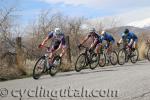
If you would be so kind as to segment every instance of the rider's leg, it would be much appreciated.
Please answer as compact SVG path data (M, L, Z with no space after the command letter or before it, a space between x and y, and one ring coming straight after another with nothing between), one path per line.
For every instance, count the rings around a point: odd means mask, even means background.
M52 50L51 51L49 55L49 62L51 65L52 61L52 60L55 54L56 53L54 49Z
M106 55L108 52L109 42L107 41L106 46L105 44Z
M49 55L49 59L52 59L54 54L55 54L55 47L53 45L49 51L50 52Z
M112 52L112 42L109 43L108 51L109 53Z
M98 45L97 43L95 50L96 54L100 53L100 49L102 48L102 44L100 42Z
M50 50L49 58L49 62L52 63L52 60L55 54L56 54L56 50L58 49L59 45L60 44L55 43L54 44Z
M109 42L108 47L108 53L110 54L112 51L113 44L115 43L115 40L113 40Z
M133 48L136 49L137 47L137 45L138 39L135 39L133 43Z

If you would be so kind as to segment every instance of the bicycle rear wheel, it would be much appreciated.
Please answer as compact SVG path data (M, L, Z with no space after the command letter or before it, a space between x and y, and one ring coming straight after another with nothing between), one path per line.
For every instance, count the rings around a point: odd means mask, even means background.
M132 52L130 56L130 59L132 63L136 63L138 61L139 55L138 49L136 49L133 51Z
M75 63L75 68L76 72L79 72L85 67L86 63L86 55L83 53L79 55Z
M40 78L40 77L46 70L45 56L42 56L42 57L38 59L34 67L33 71L33 75L32 75L35 80L36 78L36 80Z
M91 59L89 66L90 64L90 69L92 69L92 70L96 68L99 62L99 55L95 53L93 53L89 56L91 57L90 61Z
M122 50L119 50L118 55L118 64L120 65L124 65L126 61L126 53L124 49L120 49Z

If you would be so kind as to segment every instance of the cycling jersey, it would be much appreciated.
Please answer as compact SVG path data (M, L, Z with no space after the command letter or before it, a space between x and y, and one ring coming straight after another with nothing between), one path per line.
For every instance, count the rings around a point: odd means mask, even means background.
M65 35L63 33L59 35L56 35L55 32L49 32L48 35L49 38L53 38L51 39L57 43L62 43L62 45L65 45Z
M112 37L113 36L108 33L106 33L101 37L102 41L106 40L105 41L114 43L115 41L116 40Z
M66 47L65 36L63 33L58 35L55 34L55 32L49 32L48 34L49 40L51 37L52 41L52 46L50 50L48 50L52 52L55 51L60 45L61 43L63 47Z
M122 34L122 38L123 40L127 40L129 43L132 38L134 40L132 41L137 41L138 39L138 38L134 33L130 32L126 35L125 33Z
M98 45L98 43L102 43L102 41L101 36L97 33L94 34L90 34L87 36L93 38L93 41L96 40Z

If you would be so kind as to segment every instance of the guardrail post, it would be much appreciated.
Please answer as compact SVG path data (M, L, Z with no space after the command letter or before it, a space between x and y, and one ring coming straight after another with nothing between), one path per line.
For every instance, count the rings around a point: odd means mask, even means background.
M71 59L71 54L70 45L69 36L66 36L66 40L67 50L67 60L71 65L72 60Z
M16 62L17 68L23 73L21 74L26 74L25 69L24 71L24 66L23 61L24 63L23 59L24 61L23 56L22 44L22 40L21 42L22 38L21 37L17 37L16 40L16 48L15 46L16 52Z

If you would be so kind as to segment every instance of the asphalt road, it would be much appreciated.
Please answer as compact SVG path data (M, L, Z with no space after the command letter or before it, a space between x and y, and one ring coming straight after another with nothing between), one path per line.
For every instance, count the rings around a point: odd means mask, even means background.
M29 78L14 80L4 82L0 82L0 100L150 100L150 62L146 61L142 61L135 64L130 64L130 63L123 66L108 66L104 68L97 68L94 70L87 69L82 71L78 73L74 71L71 72L59 73L54 77L51 77L48 75L42 77L38 80L35 80L31 78Z

